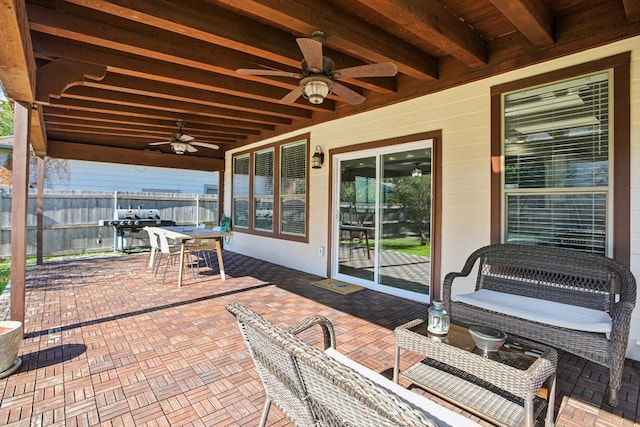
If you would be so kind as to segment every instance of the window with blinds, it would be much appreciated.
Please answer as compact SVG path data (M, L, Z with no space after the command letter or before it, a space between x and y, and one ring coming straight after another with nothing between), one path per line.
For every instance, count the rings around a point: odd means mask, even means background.
M504 225L506 242L556 246L597 253L606 254L607 215L610 186L609 166L610 152L610 72L603 72L503 95L504 206L506 210Z
M233 163L233 179L232 183L233 187L233 227L247 228L249 224L249 155L242 155L234 158Z
M303 242L308 240L308 202L307 185L308 181L309 137L308 134L300 136L242 152L232 157L232 215L234 222L234 230L246 233Z
M307 144L305 140L281 146L280 157L280 229L281 233L302 236L306 235L307 209L306 185L307 181L306 173L307 167Z
M253 181L254 223L255 230L269 231L273 231L274 187L274 148L254 153L254 177Z

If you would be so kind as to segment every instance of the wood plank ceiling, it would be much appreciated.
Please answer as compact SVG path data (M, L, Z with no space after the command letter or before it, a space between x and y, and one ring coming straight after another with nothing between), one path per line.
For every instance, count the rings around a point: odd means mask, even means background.
M33 103L38 117L33 126L43 129L42 138L33 138L36 153L43 156L212 170L221 170L226 150L304 127L392 104L481 78L640 34L640 2L636 0L306 0L20 0L0 0L15 7L0 13L17 15L18 27L25 13L22 42L37 68ZM340 82L367 99L353 106L333 94L316 106L303 97L290 104L279 103L280 99L300 84L297 78L237 74L239 67L300 73L302 54L295 39L309 36L318 29L326 34L323 52L335 62L336 69L392 61L400 71L395 77L344 78ZM218 145L218 150L198 146L198 152L177 156L169 145L149 146L150 142L167 141L177 129L176 120L185 120L184 132L194 137L194 141ZM8 67L3 67L0 76L6 92L12 98L24 101Z

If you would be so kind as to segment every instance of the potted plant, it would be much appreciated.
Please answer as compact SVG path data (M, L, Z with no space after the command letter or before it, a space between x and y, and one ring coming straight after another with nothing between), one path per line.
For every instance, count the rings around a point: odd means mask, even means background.
M0 321L0 379L12 373L20 366L21 360L17 357L20 344L23 338L23 327L22 322L18 321L6 320L8 321Z

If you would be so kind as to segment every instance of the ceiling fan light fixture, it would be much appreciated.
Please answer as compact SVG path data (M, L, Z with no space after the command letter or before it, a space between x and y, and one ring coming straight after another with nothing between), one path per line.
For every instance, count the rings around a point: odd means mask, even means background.
M180 142L172 142L171 145L172 149L176 154L180 154L180 155L184 154L187 150L188 148L188 144Z
M308 99L310 103L315 104L321 104L331 91L331 87L329 83L323 79L309 79L305 84L303 81L303 93L304 97Z

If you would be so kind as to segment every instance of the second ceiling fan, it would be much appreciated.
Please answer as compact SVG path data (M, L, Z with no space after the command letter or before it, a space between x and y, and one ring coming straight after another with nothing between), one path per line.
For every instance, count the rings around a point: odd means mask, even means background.
M291 77L300 79L299 86L280 99L280 103L293 103L302 95L313 104L320 104L332 92L344 99L348 103L353 105L362 103L366 98L336 81L342 78L387 77L395 76L398 70L395 64L391 62L376 63L336 70L333 59L323 56L323 45L326 35L320 31L315 31L310 38L300 38L296 40L304 58L301 62L302 66L302 73L296 73L283 71L262 69L238 69L237 72L242 74L264 76Z
M199 142L194 142L194 137L183 133L183 128L186 124L184 120L180 119L176 122L180 130L172 135L171 139L167 141L155 142L147 144L152 146L159 145L170 144L173 151L177 154L183 154L186 152L196 152L199 150L195 146L205 147L211 149L219 149L219 145Z

